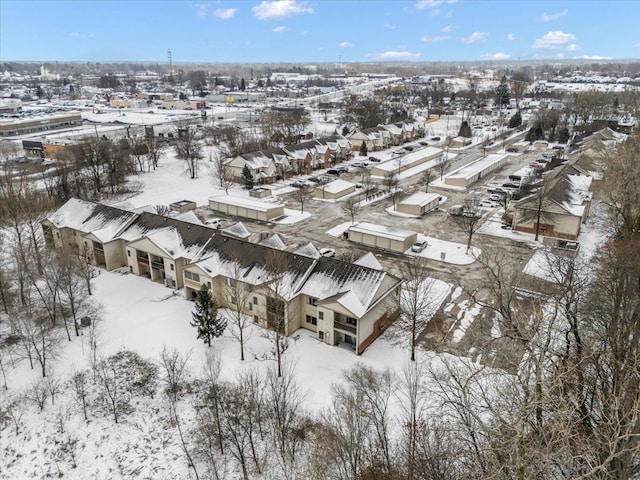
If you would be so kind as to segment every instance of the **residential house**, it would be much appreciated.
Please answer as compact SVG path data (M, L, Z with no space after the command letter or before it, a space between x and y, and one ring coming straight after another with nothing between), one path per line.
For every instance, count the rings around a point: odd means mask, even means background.
M226 161L225 165L233 179L239 183L244 183L243 173L245 166L248 168L256 184L269 184L275 182L277 175L277 170L275 161L273 155L278 153L282 154L281 149L273 149L271 150L254 152L238 155Z
M237 309L253 318L256 324L268 328L280 325L285 336L300 328L305 328L316 333L318 339L331 345L350 344L359 355L399 316L400 279L383 271L373 256L367 254L354 264L320 256L314 245L306 245L293 252L286 251L279 236L266 237L259 245L201 225L147 212L137 213L80 200L72 199L41 223L48 246L57 247L69 245L75 248L87 248L87 257L92 263L110 269L127 266L131 273L148 278L174 288L184 288L186 298L192 298L202 285L209 287L222 306Z
M589 189L593 178L591 174L576 164L579 158L562 167L559 167L546 175L544 182L544 189L513 204L512 230L533 233L538 232L541 236L572 240L576 240L581 230L581 226L586 220L589 214L592 195ZM538 194L543 195L541 199Z
M131 273L140 276L145 276L154 281L163 283L167 286L175 288L183 288L182 270L185 264L189 263L204 247L214 234L214 230L208 227L191 223L152 213L143 212L123 231L118 236L125 241L126 263Z
M119 237L120 232L127 228L138 217L136 213L117 208L73 198L69 200L52 215L41 222L46 246L59 248L63 247L70 247L77 252L81 253L93 264L109 270L115 269L125 265L124 252L124 240Z

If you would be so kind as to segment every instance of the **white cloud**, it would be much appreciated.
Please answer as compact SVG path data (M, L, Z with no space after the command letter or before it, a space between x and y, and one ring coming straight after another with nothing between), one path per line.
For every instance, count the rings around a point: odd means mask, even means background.
M573 59L577 59L594 60L608 60L612 59L612 57L598 56L591 56L586 55L582 56L574 56Z
M568 9L566 9L561 12L553 14L551 14L543 13L540 17L541 20L547 22L551 21L556 20L568 14Z
M199 4L195 4L196 12L195 12L197 16L202 17L207 15L210 4L208 3L197 3Z
M564 33L561 31L552 31L554 32L549 32L542 37L536 39L532 47L536 49L544 49L553 50L562 48L564 45L574 41L576 37L570 33Z
M486 32L474 32L468 37L464 37L460 40L464 43L470 45L475 43L481 41L485 40L488 35Z
M567 52L568 51L576 51L581 50L581 46L580 48L577 44L571 44L566 47Z
M225 20L230 19L234 16L237 9L233 8L230 8L226 9L219 9L215 10L214 14L217 18Z
M483 60L506 60L511 58L511 54L499 53L495 53L491 54L483 54L479 57Z
M304 3L300 3L295 0L280 0L270 1L264 0L260 4L253 7L252 10L254 16L260 20L265 20L282 19L299 14L313 14L314 12L312 8L304 6Z
M516 39L515 35L514 35L510 33L510 34L507 35L506 39L510 41L514 41Z
M351 47L353 46L350 42L346 41L339 43L339 45L340 47L345 48Z
M444 33L449 33L451 32L456 28L452 25L448 25L444 27L443 27L440 31Z
M415 8L419 10L423 10L428 8L432 8L436 7L445 3L448 4L455 4L459 0L420 0L415 4Z
M405 60L416 59L422 56L420 53L414 53L407 51L387 51L385 52L379 53L368 56L383 60L391 60L395 59L400 60Z
M397 27L395 25L391 24L384 24L383 27L387 29L393 30Z
M437 36L430 36L426 35L421 37L421 41L426 42L436 42L445 41L449 39L451 37L447 36L441 36L443 35Z
M275 33L280 33L285 31L287 29L283 26L276 26L278 27L274 27L271 31Z

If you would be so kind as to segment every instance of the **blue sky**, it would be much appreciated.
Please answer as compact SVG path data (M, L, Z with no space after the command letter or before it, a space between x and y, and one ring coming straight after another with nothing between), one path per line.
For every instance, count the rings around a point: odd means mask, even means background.
M299 1L293 0L261 1L102 1L98 0L54 1L0 0L0 60L63 61L111 61L120 60L166 62L168 48L172 50L173 62L338 62L393 61L449 61L602 58L622 59L640 58L640 1L474 1L470 0L358 1Z

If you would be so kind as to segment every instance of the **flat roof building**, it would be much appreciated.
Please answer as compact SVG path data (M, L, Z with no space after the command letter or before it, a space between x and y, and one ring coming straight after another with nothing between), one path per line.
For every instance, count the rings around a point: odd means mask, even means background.
M225 195L220 195L209 198L209 208L213 211L233 216L263 221L269 221L284 215L284 205L275 203L265 202L250 198Z
M505 165L508 161L508 155L504 154L490 154L483 158L476 160L445 176L444 180L444 184L458 187L467 188L472 184L494 171Z
M363 222L350 227L347 232L350 241L368 246L400 253L407 251L417 239L417 233L412 231L394 230L384 226Z

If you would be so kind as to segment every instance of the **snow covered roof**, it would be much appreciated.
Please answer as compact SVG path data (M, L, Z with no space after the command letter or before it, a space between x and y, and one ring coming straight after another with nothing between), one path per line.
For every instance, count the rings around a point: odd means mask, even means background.
M383 270L382 266L375 257L375 255L371 252L369 252L364 255L354 262L354 264L358 265L377 270Z
M370 309L373 303L378 297L383 281L388 274L382 271L355 264L343 262L332 258L321 257L299 292L319 299L319 304L336 302L356 316L361 317Z
M272 290L277 288L278 294L287 300L292 299L297 293L314 264L315 260L311 258L272 248L264 245L251 243L246 241L222 236L217 236L212 239L194 263L202 270L212 277L221 276L234 279L255 286L263 286Z
M119 235L127 241L135 241L145 237L150 240L173 258L194 258L212 237L214 233L210 228L182 221L177 219L151 213L143 212Z
M286 245L278 234L274 234L260 241L259 244L265 246L277 249L278 250L286 250Z
M241 221L231 225L221 230L222 233L241 239L245 239L249 237L250 233Z
M412 231L398 230L394 230L382 225L361 222L356 225L349 227L349 231L354 231L366 234L374 235L380 237L391 238L389 239L403 241L407 238L416 235L416 233Z
M223 194L210 197L209 200L217 202L222 204L243 207L258 211L265 212L275 208L281 208L282 204L270 203L246 197L241 197Z
M79 231L83 233L91 233L102 242L105 243L115 239L118 235L120 231L133 221L137 217L136 213L104 205L73 198L69 200L52 215L47 218L56 228L68 228Z
M302 246L295 250L293 253L305 256L316 259L321 256L318 250L313 243L309 242L309 243Z
M412 205L426 206L435 201L438 201L440 197L438 194L434 193L416 192L410 196L400 202L401 204Z
M355 188L355 184L344 180L337 179L325 185L316 187L328 193L338 193L351 188Z

